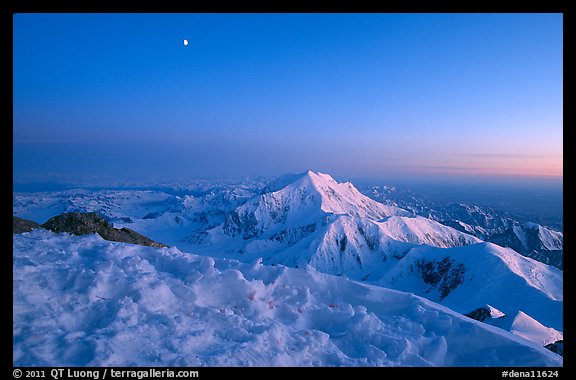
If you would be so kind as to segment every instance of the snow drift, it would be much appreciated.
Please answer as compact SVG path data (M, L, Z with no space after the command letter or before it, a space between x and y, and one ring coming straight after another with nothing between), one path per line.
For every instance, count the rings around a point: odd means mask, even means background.
M96 235L78 236L37 230L13 237L14 264L13 325L13 366L282 366L562 366L562 357L524 338L463 316L447 308L411 294L364 284L314 271L211 258L184 253L175 248L155 248L106 241Z

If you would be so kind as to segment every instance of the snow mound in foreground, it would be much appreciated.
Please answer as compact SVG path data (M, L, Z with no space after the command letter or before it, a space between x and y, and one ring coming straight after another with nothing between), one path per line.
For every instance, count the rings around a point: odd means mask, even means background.
M521 337L470 319L441 306L411 294L358 283L338 277L300 269L262 266L258 261L251 264L184 253L174 248L153 248L106 241L95 235L78 237L38 230L13 237L14 261L13 366L356 366L562 366L561 357Z

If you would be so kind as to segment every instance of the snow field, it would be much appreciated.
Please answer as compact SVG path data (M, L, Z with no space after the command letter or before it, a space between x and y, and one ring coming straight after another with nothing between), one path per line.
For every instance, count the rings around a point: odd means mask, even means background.
M310 270L263 265L258 261L247 263L184 253L175 248L159 249L105 241L95 235L79 237L38 230L13 237L14 262L13 353L15 366L37 365L56 366L394 366L558 366L563 364L561 357L523 338L462 316L447 308L408 293L363 284Z

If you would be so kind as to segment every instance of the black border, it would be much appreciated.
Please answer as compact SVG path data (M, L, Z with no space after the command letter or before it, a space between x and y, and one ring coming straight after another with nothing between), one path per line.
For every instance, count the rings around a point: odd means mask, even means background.
M3 0L2 5L10 13L82 13L86 12L99 13L176 13L197 12L220 13L266 13L270 12L279 13L343 13L376 13L380 12L391 13L405 12L410 13L456 13L460 12L489 13L503 12L508 13L567 13L573 3L571 0L468 0L464 1L444 0L407 0L399 2L375 2L371 1L359 2L333 2L321 4L291 2L286 1L282 2L247 1L239 2L195 2L178 0L148 1L141 1L136 4L124 1L96 0L75 1L59 0L52 1L40 0Z
M576 32L574 25L574 0L439 0L409 0L400 2L332 3L328 8L323 5L269 2L231 2L227 4L218 2L202 3L187 1L164 0L160 2L139 2L137 6L128 2L103 0L97 1L0 0L1 49L4 63L2 67L11 67L10 71L4 69L1 77L2 91L0 99L7 100L12 96L13 80L13 16L17 13L186 13L190 12L215 13L303 13L461 13L562 13L564 30L564 51L564 79L564 124L574 127L574 110L576 85L573 70L576 65L573 58ZM564 278L570 280L564 282L565 301L564 306L564 368L559 368L561 377L575 366L571 359L574 353L574 298L572 279L575 267L573 245L575 227L572 219L575 209L571 192L567 194L574 182L571 171L564 171L564 231L568 231L564 238ZM2 124L2 145L0 153L4 177L13 178L13 147L7 143L13 140L13 120L12 108L6 104L1 114ZM407 371L409 375L428 372L433 376L454 375L471 372L469 368L441 368L431 369L416 368L417 372L404 368L386 368L394 375L401 375ZM9 273L2 276L2 289L13 289L12 274L10 256L3 250L4 270ZM519 371L524 368L504 368L498 367L474 368L475 374L492 378L501 378L501 370L513 370ZM4 181L1 192L3 203L6 207L4 218L9 224L8 213L11 208L12 188ZM328 369L324 368L322 374L355 375L349 368ZM257 375L258 371L233 368L233 376ZM223 375L222 369L212 368L200 369L201 377L206 372L210 375ZM9 228L4 228L1 238L6 247L11 239ZM291 368L285 373L295 375L301 373L298 369ZM4 356L8 368L13 366L10 356ZM571 155L570 145L564 142L564 151ZM8 346L8 336L0 340ZM11 331L9 326L4 326L4 331ZM556 370L556 368L540 368L542 370ZM539 368L526 368L525 370L538 370Z

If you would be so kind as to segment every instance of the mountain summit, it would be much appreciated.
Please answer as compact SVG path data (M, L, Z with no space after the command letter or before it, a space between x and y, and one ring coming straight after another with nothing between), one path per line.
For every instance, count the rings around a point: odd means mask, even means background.
M350 182L340 183L327 174L309 171L301 174L283 176L265 187L261 194L250 199L240 206L228 212L222 225L190 235L186 241L193 244L190 249L198 250L218 248L219 253L241 254L245 259L262 257L264 262L296 266L313 265L324 272L336 274L345 274L357 279L365 277L381 266L388 256L402 256L414 244L427 244L439 247L451 247L480 242L477 238L423 217L418 217L403 209L393 205L385 205L362 194Z
M408 211L392 206L387 206L373 200L362 194L350 183L338 183L330 175L309 171L298 175L291 175L282 177L271 186L265 189L263 194L250 200L235 210L230 216L224 228L227 234L234 236L240 234L246 239L257 237L269 232L279 232L287 226L294 226L299 227L308 226L329 215L346 215L374 220L378 220L393 215L408 215Z
M409 215L407 211L397 207L384 205L360 193L351 182L339 183L330 175L318 172L308 171L300 174L284 176L267 188L262 200L265 204L270 202L301 210L304 208L308 210L312 207L327 213L367 218L377 220L393 215Z

